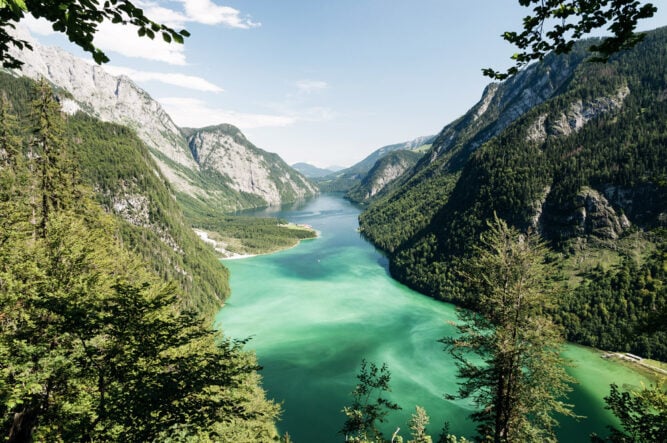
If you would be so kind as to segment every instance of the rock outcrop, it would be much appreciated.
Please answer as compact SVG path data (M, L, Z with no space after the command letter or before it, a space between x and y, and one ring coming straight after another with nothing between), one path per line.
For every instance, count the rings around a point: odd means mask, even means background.
M401 176L416 164L422 154L403 150L391 152L378 160L368 173L362 180L360 184L354 187L345 195L352 200L361 203L366 202L377 195L391 183Z
M15 75L24 75L34 79L44 78L64 92L60 98L63 110L71 114L80 111L104 121L116 123L131 128L148 147L160 171L176 192L176 196L183 195L224 211L234 211L248 208L274 205L313 195L318 191L307 179L291 169L276 154L270 154L254 148L236 128L237 138L243 139L243 143L227 143L205 129L201 131L201 147L215 153L209 161L203 164L190 148L186 135L175 123L158 102L126 76L113 76L100 67L78 58L58 48L42 46L32 40L26 31L18 29L21 39L31 41L34 50L16 54L25 64ZM260 151L271 160L251 160ZM274 164L279 164L282 172L276 173Z
M318 179L318 183L323 190L338 192L348 192L347 196L356 201L361 202L365 200L362 195L353 189L359 187L370 171L379 161L393 152L400 151L409 151L415 153L420 157L430 148L436 136L431 134L430 136L421 136L409 141L390 145L384 146L376 150L359 162L350 167L325 176Z
M528 141L542 143L550 136L567 136L582 129L587 123L603 114L617 110L621 108L626 97L631 93L627 86L622 86L615 95L597 97L596 99L584 101L579 99L569 105L569 109L565 112L561 112L554 116L549 116L545 114L540 115L530 127L526 137Z
M269 205L277 205L284 201L292 201L310 196L317 192L315 186L297 172L290 167L278 156L259 149L246 139L239 129L231 125L220 125L201 129L184 129L188 135L188 145L194 157L203 171L212 171L221 175L229 182L228 186L237 192L255 195L259 197Z
M602 193L589 187L584 187L577 194L571 205L567 208L561 208L557 211L542 212L541 216L540 225L548 227L548 231L552 236L562 241L570 238L588 236L592 236L604 239L616 239L622 234L624 230L630 227L630 222L624 213L619 213Z

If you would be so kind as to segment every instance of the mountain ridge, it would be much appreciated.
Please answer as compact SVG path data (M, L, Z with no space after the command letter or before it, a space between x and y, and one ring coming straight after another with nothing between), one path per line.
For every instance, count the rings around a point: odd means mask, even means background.
M317 192L314 186L306 179L290 172L278 177L289 176L290 183L263 183L257 187L258 193L236 190L229 187L229 170L218 171L214 175L204 171L194 158L185 135L158 102L126 76L113 76L100 67L86 62L58 48L43 46L33 41L26 30L17 30L22 38L31 42L34 51L23 51L20 56L25 62L20 71L15 71L15 75L25 75L34 79L42 77L71 94L63 108L72 114L80 111L105 121L127 126L136 131L138 136L146 143L160 170L173 186L177 198L190 202L194 199L207 206L212 206L223 212L233 212L239 210L278 204L313 195ZM275 193L265 191L270 187L285 189L285 193L276 199ZM271 154L269 160L256 159L255 163L267 165L276 159ZM259 156L270 155L265 150L253 150L251 155ZM249 171L237 171L236 176L240 176ZM206 133L211 127L199 128ZM218 127L229 128L222 122ZM267 171L262 177L271 177ZM289 167L281 161L281 167ZM231 132L241 131L236 128Z
M578 43L570 55L550 55L506 82L487 86L480 101L462 117L444 127L430 150L415 166L388 186L384 194L360 215L360 232L388 254L392 277L423 293L464 305L468 304L457 276L475 249L476 242L496 215L525 233L538 231L550 243L550 260L562 270L562 284L568 286L569 296L564 298L553 315L566 330L567 338L582 344L649 355L667 356L667 337L638 335L630 330L667 302L664 286L648 284L646 278L664 279L665 228L667 224L667 158L663 152L667 141L667 104L664 98L667 85L663 70L667 62L667 27L649 33L636 48L616 55L605 65L584 62L590 40ZM613 287L627 277L632 285Z

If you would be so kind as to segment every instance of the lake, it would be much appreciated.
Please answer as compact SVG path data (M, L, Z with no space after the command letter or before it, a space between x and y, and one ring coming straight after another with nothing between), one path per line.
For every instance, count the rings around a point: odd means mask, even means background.
M253 337L246 347L257 352L268 396L282 403L284 411L279 426L281 433L288 431L296 443L339 442L344 439L338 432L344 423L343 406L349 405L362 359L379 364L386 363L391 373L391 399L403 407L401 411L391 413L383 429L387 438L399 426L404 438L409 436L408 421L416 405L425 407L431 418L430 432L436 441L444 422L449 421L451 434L473 436L475 426L467 417L474 408L469 400L444 400L445 393L455 394L457 390L456 368L452 359L437 340L455 332L450 322L457 320L455 307L432 299L409 289L392 279L388 273L386 258L357 233L359 209L339 196L326 194L293 206L254 212L259 216L277 216L295 223L309 224L321 234L317 239L304 241L295 248L274 254L224 262L231 272L232 296L216 318L225 335L235 338ZM597 351L569 344L563 353L577 365L570 371L580 382L568 400L576 405L575 412L588 417L580 421L562 420L558 433L560 441L586 442L591 431L606 435L606 425L617 422L604 407L603 397L608 394L610 383L636 388L645 379L626 367L601 358Z

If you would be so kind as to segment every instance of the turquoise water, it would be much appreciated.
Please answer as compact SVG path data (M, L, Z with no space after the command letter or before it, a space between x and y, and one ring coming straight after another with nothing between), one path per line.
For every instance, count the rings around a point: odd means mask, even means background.
M340 410L349 403L362 357L377 364L386 363L392 375L390 398L402 406L403 410L390 414L388 424L383 428L387 436L399 426L405 438L409 435L408 420L416 404L425 407L431 418L430 432L436 439L445 420L449 421L451 433L470 436L474 435L474 426L467 417L473 408L470 401L446 401L443 394L456 392L456 367L437 340L455 331L449 322L456 320L455 308L417 293L394 281L387 272L387 260L356 232L359 209L337 196L324 195L310 201L278 212L262 212L257 214L279 216L293 222L309 224L320 232L320 238L304 241L295 248L275 254L224 262L231 272L232 297L216 318L226 335L236 338L253 337L246 348L255 350L263 367L264 386L270 397L282 402L284 411L279 427L282 432L288 431L297 443L342 441L342 436L337 434L345 419ZM571 371L581 382L569 398L578 413L589 417L578 422L564 420L558 433L562 441L585 442L591 432L605 433L605 426L614 422L602 400L612 382L628 387L637 386L642 379L626 368L600 358L596 352L582 347L568 346L564 354L578 365Z

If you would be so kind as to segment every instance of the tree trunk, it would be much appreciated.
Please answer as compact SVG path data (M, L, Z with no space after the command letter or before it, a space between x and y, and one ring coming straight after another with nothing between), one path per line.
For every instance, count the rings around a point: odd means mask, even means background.
M30 443L33 441L32 434L33 430L37 423L38 417L38 409L33 407L29 407L20 412L15 413L12 425L9 432L8 443Z

